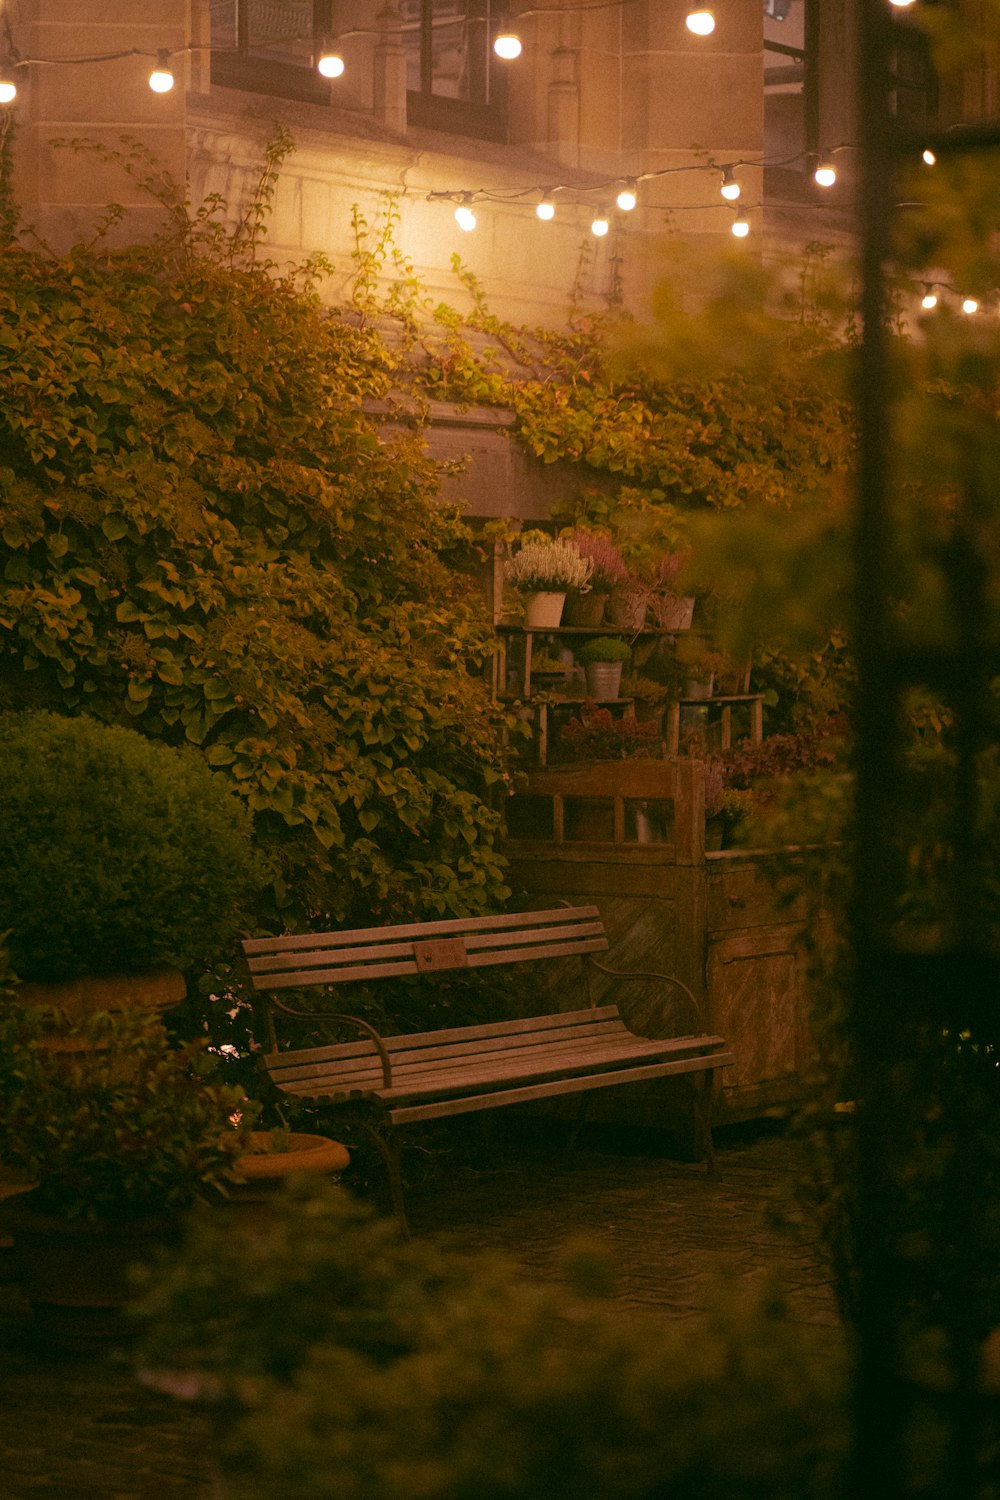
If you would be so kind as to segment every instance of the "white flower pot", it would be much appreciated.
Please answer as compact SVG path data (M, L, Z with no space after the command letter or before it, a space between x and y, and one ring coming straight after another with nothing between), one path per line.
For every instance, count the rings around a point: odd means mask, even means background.
M565 597L565 593L535 593L527 597L524 619L524 626L529 629L554 629L560 625Z
M586 664L587 693L596 700L618 699L623 666L623 662L596 662Z

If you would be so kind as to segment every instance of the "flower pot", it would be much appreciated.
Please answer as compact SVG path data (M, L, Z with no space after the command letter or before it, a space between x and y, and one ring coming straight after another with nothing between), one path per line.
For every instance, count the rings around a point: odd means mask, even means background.
M698 679L689 679L684 686L683 698L687 700L704 701L712 698L714 686L714 673L710 673L705 677Z
M91 976L51 983L25 982L18 989L18 999L46 1012L59 1011L78 1016L100 1011L116 1011L136 1008L166 1010L185 998L186 990L184 975L179 970L164 968L144 974Z
M623 667L623 662L595 662L586 664L586 678L588 695L597 700L609 700L618 698Z
M642 629L645 623L648 601L648 596L644 594L617 594L613 593L610 597L608 608L610 622L619 629L638 630Z
M604 617L608 596L604 593L593 591L587 593L572 592L568 594L564 606L562 623L569 626L584 627L594 627L600 625Z
M663 630L676 631L688 630L692 624L695 601L694 597L683 597L672 595L664 595L655 600L653 608L657 624Z
M302 1133L291 1133L285 1138L286 1150L269 1150L273 1135L268 1132L249 1132L248 1143L252 1149L235 1160L234 1170L245 1181L235 1183L228 1189L227 1210L235 1214L240 1225L263 1229L270 1222L275 1199L291 1177L303 1173L331 1175L341 1172L349 1165L350 1155L343 1143L324 1136Z
M535 593L527 597L524 619L524 626L529 629L554 629L560 625L566 593Z

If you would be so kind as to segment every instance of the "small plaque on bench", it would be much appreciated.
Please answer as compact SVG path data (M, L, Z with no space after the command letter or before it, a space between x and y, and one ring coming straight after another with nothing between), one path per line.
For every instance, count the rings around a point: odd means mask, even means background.
M413 951L418 971L427 972L465 967L469 966L465 941L461 936L456 938L431 940L413 943Z

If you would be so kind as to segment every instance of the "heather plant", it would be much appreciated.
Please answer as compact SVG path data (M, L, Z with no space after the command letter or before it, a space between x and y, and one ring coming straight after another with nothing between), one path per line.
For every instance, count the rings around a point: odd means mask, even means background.
M577 530L573 532L569 539L582 556L590 560L591 564L590 584L593 589L603 592L609 592L626 582L629 576L629 571L621 552L611 538L600 534Z
M520 593L583 591L590 587L592 564L589 558L582 555L572 540L552 539L539 535L525 540L513 556L505 561L503 572L505 583Z

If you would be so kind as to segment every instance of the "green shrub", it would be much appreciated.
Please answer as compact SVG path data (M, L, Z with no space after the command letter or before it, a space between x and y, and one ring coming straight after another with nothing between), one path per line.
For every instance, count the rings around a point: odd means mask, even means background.
M580 663L589 664L603 662L624 662L630 657L630 647L623 638L600 636L587 641L576 654Z
M224 1403L220 1442L228 1492L235 1497L281 1494L285 1500L593 1500L789 1500L824 1500L837 1494L845 1432L839 1361L767 1304L722 1306L706 1325L673 1324L623 1311L608 1295L614 1280L604 1251L580 1243L565 1252L565 1285L528 1284L509 1263L492 1257L458 1257L426 1244L403 1243L394 1228L355 1206L341 1188L291 1195L286 1216L264 1237L243 1237L207 1220L145 1301L145 1317L154 1319L139 1360L161 1386L193 1382Z
M53 981L93 974L137 974L167 965L183 969L227 953L235 942L239 919L264 872L253 850L251 821L239 801L196 754L150 743L135 731L40 712L0 715L0 931L8 930L12 961L21 980Z
M244 1103L243 1093L215 1079L216 1062L203 1039L175 1049L159 1019L148 1011L95 1013L61 1027L56 1051L37 1010L18 1004L15 990L13 1002L0 1007L0 1114L4 1120L3 1159L37 1184L31 1195L32 1208L67 1218L110 1219L176 1210L220 1194L230 1176L234 1157L241 1150L241 1129L232 1128L230 1118Z

